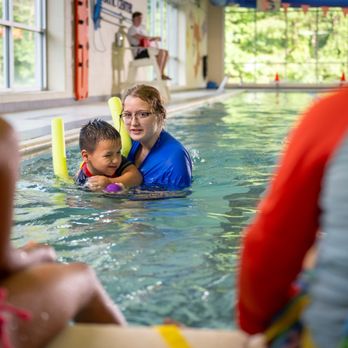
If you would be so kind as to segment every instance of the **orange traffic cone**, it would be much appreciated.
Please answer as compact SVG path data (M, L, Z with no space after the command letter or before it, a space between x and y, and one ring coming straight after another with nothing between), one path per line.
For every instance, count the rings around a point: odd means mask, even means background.
M303 11L304 15L305 14L307 13L309 9L309 5L307 5L303 4L302 6L301 4L301 7Z
M321 7L322 9L324 18L325 17L327 17L328 12L330 8L328 7L330 6L323 6Z
M340 82L339 86L342 86L346 84L346 79L345 74L343 71L342 74L340 78Z
M274 78L274 82L279 83L280 82L280 78L278 73L277 71Z

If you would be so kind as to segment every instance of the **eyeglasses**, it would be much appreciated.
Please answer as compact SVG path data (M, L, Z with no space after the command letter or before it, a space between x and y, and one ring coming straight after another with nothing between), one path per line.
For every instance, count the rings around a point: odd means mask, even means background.
M121 115L124 121L125 122L130 123L134 115L138 120L140 119L141 120L147 119L150 115L154 114L152 112L144 111L137 111L133 113L129 112L123 112Z

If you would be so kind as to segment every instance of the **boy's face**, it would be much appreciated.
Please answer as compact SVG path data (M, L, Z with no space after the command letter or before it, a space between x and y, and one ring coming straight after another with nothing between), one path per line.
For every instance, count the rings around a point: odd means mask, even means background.
M120 138L116 140L100 140L97 144L95 149L92 153L85 150L81 152L83 159L87 164L88 170L94 175L102 175L111 177L119 167L121 163L121 143Z

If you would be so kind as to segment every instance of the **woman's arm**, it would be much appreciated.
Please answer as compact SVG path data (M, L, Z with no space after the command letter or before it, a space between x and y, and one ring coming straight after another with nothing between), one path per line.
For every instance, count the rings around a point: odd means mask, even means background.
M143 179L141 174L134 164L131 164L126 167L123 171L121 175L121 176L114 178L110 178L111 183L121 183L126 187L133 187L138 186L142 183Z

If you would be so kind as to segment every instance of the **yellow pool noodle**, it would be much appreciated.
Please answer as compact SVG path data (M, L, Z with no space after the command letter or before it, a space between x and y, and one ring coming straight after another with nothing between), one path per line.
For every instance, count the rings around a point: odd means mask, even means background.
M64 129L64 125L62 117L56 117L52 119L51 127L52 133L52 153L53 167L54 173L57 177L61 179L66 180L70 179L68 174L66 156L65 146Z
M121 138L122 149L121 152L123 156L127 157L132 145L131 139L125 127L125 125L121 117L120 117L122 110L122 103L119 97L111 97L108 101L109 110L110 110L112 117L114 125L114 126L120 134Z

